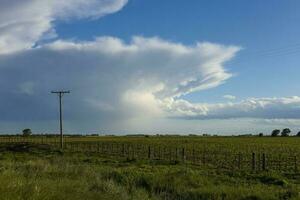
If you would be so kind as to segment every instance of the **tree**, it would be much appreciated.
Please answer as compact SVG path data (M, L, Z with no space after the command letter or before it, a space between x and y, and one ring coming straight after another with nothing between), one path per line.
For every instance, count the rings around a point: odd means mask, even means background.
M296 136L299 137L300 137L300 131L299 131Z
M271 136L274 137L278 136L280 134L280 130L278 129L276 129L272 131Z
M263 133L259 133L258 135L259 137L263 137Z
M21 132L23 132L23 136L27 137L31 135L32 133L31 129L27 128L28 129L25 129Z
M288 128L286 128L282 130L281 135L282 137L286 137L290 135L289 134L291 133L291 130Z

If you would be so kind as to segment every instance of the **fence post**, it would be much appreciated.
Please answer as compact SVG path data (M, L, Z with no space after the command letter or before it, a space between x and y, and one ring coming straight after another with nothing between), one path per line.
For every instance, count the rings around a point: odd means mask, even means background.
M254 171L256 167L256 160L255 153L252 153L252 170Z
M294 168L295 172L298 172L297 161L297 156L295 154L294 159Z
M262 170L265 171L266 169L266 156L264 152L262 155Z
M161 160L161 147L159 145L158 152L158 159Z
M125 157L125 144L122 144L122 156Z
M195 149L193 147L192 154L192 158L193 156L192 161L194 165L196 162L195 153Z
M135 159L135 152L134 143L132 146L132 159Z
M130 144L127 144L127 160L131 159L130 158Z
M185 162L185 148L182 148L182 161Z
M148 159L151 159L151 148L152 147L148 146Z
M238 169L241 170L241 153L239 153L238 156Z

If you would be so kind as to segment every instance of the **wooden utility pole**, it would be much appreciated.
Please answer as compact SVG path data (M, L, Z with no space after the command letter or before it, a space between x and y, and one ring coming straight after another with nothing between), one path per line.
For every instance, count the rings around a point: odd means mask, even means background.
M62 114L62 96L65 94L70 93L70 91L51 91L51 93L56 94L58 95L59 99L59 107L60 123L60 146L62 150L63 148L63 129Z

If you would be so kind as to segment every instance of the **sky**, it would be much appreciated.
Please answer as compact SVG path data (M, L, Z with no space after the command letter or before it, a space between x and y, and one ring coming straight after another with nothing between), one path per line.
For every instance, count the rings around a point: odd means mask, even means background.
M263 132L268 135L273 129L290 127L294 133L300 131L300 82L298 76L300 72L299 10L300 2L296 0L254 0L250 1L230 0L226 1L212 0L80 0L0 0L0 114L0 133L18 133L25 128L30 128L36 133L54 133L58 131L58 98L49 91L54 90L66 89L72 92L63 97L64 107L64 130L68 133L137 134L204 134L236 135Z

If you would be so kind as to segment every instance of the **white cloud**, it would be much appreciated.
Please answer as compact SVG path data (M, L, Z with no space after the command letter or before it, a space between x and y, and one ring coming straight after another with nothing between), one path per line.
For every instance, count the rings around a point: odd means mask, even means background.
M235 100L236 98L236 96L230 95L224 95L223 98L229 100Z
M203 103L193 104L187 101L183 100L172 101L168 102L168 111L172 117L177 117L191 119L218 119L241 118L251 118L274 119L300 119L300 97L294 96L295 97L277 98L252 98L248 99L238 102L234 103L206 104Z
M53 25L53 20L68 20L72 18L97 18L112 13L116 12L122 8L127 2L127 0L2 0L0 3L0 54L5 54L17 51L31 48L38 40L43 39L44 35L55 37L55 31Z
M274 126L275 124L277 127L278 128L295 127L299 127L300 125L300 119L253 119L253 123L255 124L272 125Z
M48 91L64 88L69 89L73 92L64 98L65 102L66 118L70 121L81 122L68 125L84 127L92 126L96 124L111 130L122 129L129 127L133 130L137 127L144 126L153 130L157 127L163 128L166 119L173 122L168 127L185 127L185 131L193 124L191 120L184 122L175 118L190 119L202 119L207 121L200 126L209 129L217 119L221 125L219 131L226 125L221 119L229 119L237 123L236 118L256 118L268 120L278 124L282 122L294 122L300 118L300 97L276 98L252 98L241 101L216 104L200 103L192 103L182 99L183 95L219 86L233 75L224 68L224 63L232 59L241 48L236 46L227 46L205 42L189 46L157 38L133 37L131 42L127 43L118 38L108 37L99 37L94 41L81 41L77 42L60 40L32 48L40 40L57 37L53 23L56 20L67 20L85 18L98 18L108 14L116 12L123 8L128 0L2 0L0 8L0 80L2 97L0 100L1 124L6 121L34 121L53 122L57 117L57 103ZM253 125L251 120L244 120L244 127ZM224 99L235 100L234 96L225 94ZM155 122L161 122L157 126Z
M66 97L72 118L85 118L89 116L96 120L101 120L105 118L116 120L140 118L162 118L166 117L188 119L219 119L242 118L283 119L295 119L300 118L300 97L276 98L252 98L241 101L215 104L201 103L192 103L182 99L183 95L196 91L207 89L218 86L232 76L222 65L235 55L239 48L234 46L226 46L209 43L197 44L193 46L188 46L156 38L134 37L130 43L125 43L118 38L106 37L99 37L95 41L81 42L64 41L60 40L43 46L16 54L0 56L1 81L8 87L1 88L1 92L5 96L1 100L0 105L5 105L6 102L16 103L24 99L28 100L26 96L20 96L16 99L15 94L10 93L11 89L19 88L32 95L32 107L21 105L15 109L22 113L29 113L21 110L43 107L43 111L39 116L53 120L56 116L54 115L56 102L48 96L43 98L50 90L64 88L73 90L70 98ZM10 114L6 106L0 106L0 112L9 114L3 116L14 118L14 115ZM34 94L30 85L24 83L39 82L34 88Z
M36 95L53 89L65 87L72 90L72 99L69 100L71 105L77 109L73 111L72 117L81 117L93 112L92 116L99 119L109 116L113 118L160 117L176 117L186 119L219 119L238 118L295 119L300 118L300 97L276 98L252 98L233 103L232 102L215 104L201 103L191 103L180 98L185 94L209 88L220 85L232 75L223 68L222 64L235 55L239 48L232 46L227 47L216 44L207 43L188 46L163 40L158 38L152 38L134 37L130 43L125 43L118 38L102 37L94 41L85 42L59 41L12 56L0 56L0 67L2 68L1 79L9 82L6 77L10 77L10 86L17 84L16 88L24 82L32 81L42 83L35 87ZM15 70L22 74L22 78L13 78ZM2 93L8 93L4 87ZM45 99L45 105L50 103ZM38 103L43 102L37 98ZM21 67L26 63L26 68Z
M0 89L5 98L0 99L0 112L7 113L6 118L14 118L13 114L6 110L5 102L15 103L28 101L28 97L21 95L17 97L9 93L11 89L27 82L37 82L34 88L34 95L31 100L32 106L21 105L15 109L22 113L27 113L38 108L44 108L36 111L38 117L54 119L57 115L54 115L56 102L47 95L50 90L63 88L70 89L73 94L66 96L72 118L82 118L93 117L96 121L104 118L119 119L162 117L168 116L167 107L173 108L174 104L167 104L172 101L178 103L180 98L185 94L218 86L228 79L232 75L223 67L223 63L232 58L240 48L235 46L226 46L209 43L199 43L192 46L188 46L156 38L134 37L130 43L125 43L121 39L109 37L99 37L95 41L77 42L59 40L37 48L13 54L0 56L0 80L7 86Z

